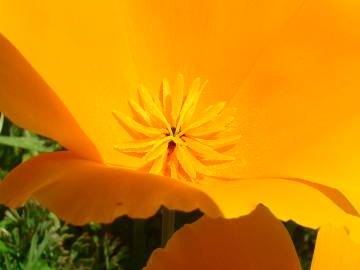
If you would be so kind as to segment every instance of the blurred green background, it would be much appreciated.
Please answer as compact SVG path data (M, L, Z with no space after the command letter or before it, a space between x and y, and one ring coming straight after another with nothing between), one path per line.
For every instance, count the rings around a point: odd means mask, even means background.
M65 223L57 218L56 215L39 206L36 202L30 200L25 206L19 209L10 209L4 206L0 206L0 269L13 270L39 270L62 269L66 270L75 269L115 269L136 270L142 268L153 250L160 246L161 229L161 213L147 220L135 220L124 217L120 217L111 224L97 224L93 223L83 226L75 226ZM3 179L10 170L22 162L40 153L62 150L57 143L31 133L16 126L1 116L0 121L0 178ZM304 269L309 269L314 248L314 243L316 236L316 232L302 227L292 222L284 223L292 237ZM191 213L176 213L176 226L179 227L186 223L192 222L201 216L200 212L196 211Z

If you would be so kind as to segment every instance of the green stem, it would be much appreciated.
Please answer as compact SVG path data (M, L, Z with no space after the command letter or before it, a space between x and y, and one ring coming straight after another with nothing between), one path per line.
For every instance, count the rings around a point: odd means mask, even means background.
M175 231L175 211L169 210L165 208L163 208L162 211L162 228L161 243L161 247L165 247L165 246L167 242Z
M146 236L145 227L146 223L145 220L137 219L133 221L133 238L132 255L132 259L131 263L132 265L131 269L140 269L145 266L146 262Z

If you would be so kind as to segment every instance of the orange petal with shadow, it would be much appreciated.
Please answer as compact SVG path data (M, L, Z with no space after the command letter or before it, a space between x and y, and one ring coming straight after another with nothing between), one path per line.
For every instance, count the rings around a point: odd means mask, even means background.
M177 270L190 269L188 270L203 269L211 270L226 269L248 269L254 270L258 269L277 270L281 269L292 270L300 270L301 268L296 252L291 239L287 231L281 222L274 217L266 207L258 206L253 212L246 216L236 219L212 219L205 216L191 225L186 225L178 230L169 241L164 249L157 249L152 255L147 265L143 270L166 270L170 269Z

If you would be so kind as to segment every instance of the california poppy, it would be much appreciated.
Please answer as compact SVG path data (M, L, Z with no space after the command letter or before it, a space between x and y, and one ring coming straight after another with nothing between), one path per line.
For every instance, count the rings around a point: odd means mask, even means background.
M10 206L19 207L31 196L69 222L79 224L91 221L110 222L117 216L146 217L152 215L163 205L170 209L187 211L199 208L210 217L234 218L248 213L261 203L269 207L278 218L291 219L308 227L317 227L329 221L351 227L359 206L357 186L359 156L359 75L360 10L353 1L287 1L283 0L269 1L102 1L101 5L96 2L67 0L57 4L43 0L20 4L13 1L0 1L0 110L17 124L58 141L67 151L41 155L21 165L10 173L0 187L0 201Z
M152 255L144 270L181 269L236 269L259 270L265 269L270 270L284 269L291 270L301 270L300 263L290 236L283 225L271 213L267 208L260 206L250 214L236 219L213 219L205 217L190 225L186 225L177 231L164 249L157 249ZM352 241L343 229L325 225L318 233L315 250L310 270L355 270L360 268L360 245Z

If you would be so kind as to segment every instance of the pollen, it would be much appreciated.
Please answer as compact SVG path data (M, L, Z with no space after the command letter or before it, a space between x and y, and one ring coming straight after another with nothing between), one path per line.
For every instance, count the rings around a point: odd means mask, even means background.
M198 106L202 93L207 85L207 81L203 82L197 77L186 92L183 77L180 73L177 77L174 87L170 89L169 80L163 79L158 96L151 95L149 90L142 86L138 87L138 99L129 100L133 115L129 116L117 111L113 112L114 117L126 128L133 137L133 141L120 142L113 148L122 153L138 157L143 161L140 170L144 170L150 173L166 176L180 180L196 181L206 176L214 176L214 164L234 161L234 157L225 153L236 144L241 137L240 135L227 135L234 118L225 115L226 101L213 104L198 112Z

